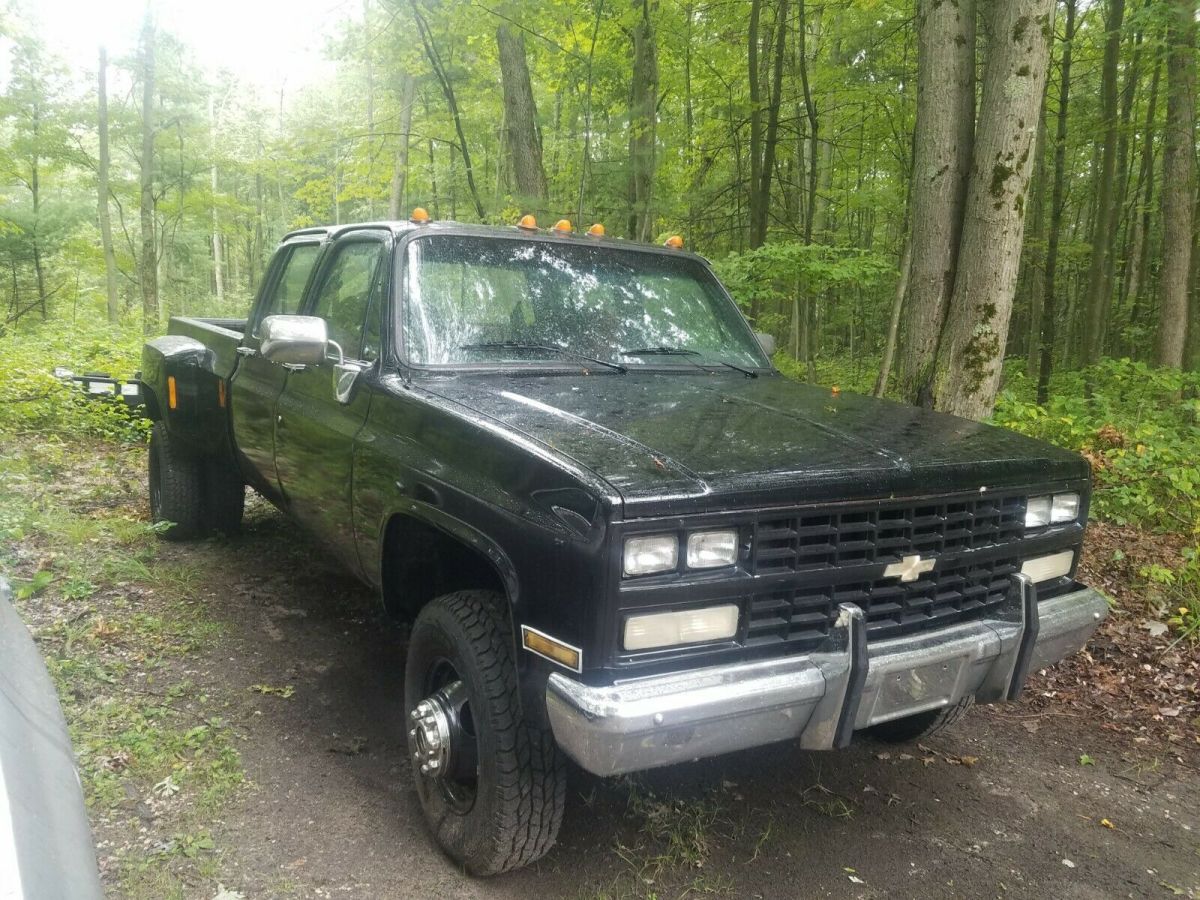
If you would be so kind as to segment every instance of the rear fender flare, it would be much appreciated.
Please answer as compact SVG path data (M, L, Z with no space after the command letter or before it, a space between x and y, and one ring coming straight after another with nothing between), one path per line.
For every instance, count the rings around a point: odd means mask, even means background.
M196 339L179 335L166 335L148 341L143 348L141 381L146 399L147 416L156 421L162 421L170 432L180 438L180 443L201 452L223 453L228 450L227 392L223 380L214 372L214 356L211 350ZM171 404L170 380L174 378L175 406Z

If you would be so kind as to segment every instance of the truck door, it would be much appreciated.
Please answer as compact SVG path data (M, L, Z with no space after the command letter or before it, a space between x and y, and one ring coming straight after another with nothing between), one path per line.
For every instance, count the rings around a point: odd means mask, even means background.
M388 277L386 261L390 246L388 234L365 231L348 234L333 245L317 273L304 313L326 319L329 339L339 345L346 361L359 361L364 368L348 397L338 399L334 381L337 354L331 346L325 365L292 368L277 405L275 451L277 471L284 502L290 514L310 530L324 539L353 570L358 571L351 503L353 444L365 421L370 403L374 370L379 353L383 303Z
M259 352L261 321L270 315L297 313L305 286L322 247L318 240L309 239L285 245L278 250L268 272L260 299L247 325L244 337L237 351L241 358L231 382L231 416L234 440L243 473L249 483L266 496L277 499L279 494L274 455L275 408L288 374L288 370L263 358Z

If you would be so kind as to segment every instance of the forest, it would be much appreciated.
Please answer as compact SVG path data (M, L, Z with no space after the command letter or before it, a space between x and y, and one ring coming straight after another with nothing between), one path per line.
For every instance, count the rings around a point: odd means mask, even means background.
M364 0L325 41L335 76L292 91L283 72L277 92L196 65L186 37L158 28L151 4L132 54L68 67L17 5L0 20L8 62L0 150L5 204L0 223L0 264L6 272L5 333L72 317L160 331L169 315L243 312L277 238L298 226L403 217L418 204L437 218L511 225L524 212L604 224L610 234L651 242L676 232L712 261L756 327L777 336L784 367L812 381L824 364L840 366L867 389L978 418L991 414L998 390L1022 369L1045 405L1053 373L1120 357L1188 371L1200 367L1200 299L1196 291L1195 0L1029 0L1000 4L882 0L651 3L647 0L555 0L537 5L503 0Z

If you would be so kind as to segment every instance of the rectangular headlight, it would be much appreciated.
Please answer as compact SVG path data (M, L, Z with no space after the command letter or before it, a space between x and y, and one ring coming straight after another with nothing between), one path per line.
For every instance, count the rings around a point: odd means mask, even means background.
M1026 510L1025 523L1026 528L1044 527L1050 523L1052 504L1052 497L1048 495L1042 495L1028 498Z
M736 562L738 550L738 534L733 530L695 532L688 536L686 558L687 566L693 569L700 569L730 566Z
M623 571L626 576L638 576L674 570L678 563L679 542L675 533L632 537L626 539L624 547L623 564Z
M1029 577L1033 582L1038 583L1068 575L1074 562L1075 550L1068 550L1027 560L1023 563L1021 572Z
M1076 493L1065 493L1054 495L1052 503L1050 519L1052 523L1062 523L1074 521L1078 518L1080 506L1080 495Z
M633 616L626 620L623 638L624 649L630 651L683 645L731 638L736 634L738 625L738 607L734 603L712 607Z
M1080 508L1080 494L1072 492L1052 495L1041 495L1028 498L1027 502L1025 524L1026 528L1035 528L1075 521L1078 517Z

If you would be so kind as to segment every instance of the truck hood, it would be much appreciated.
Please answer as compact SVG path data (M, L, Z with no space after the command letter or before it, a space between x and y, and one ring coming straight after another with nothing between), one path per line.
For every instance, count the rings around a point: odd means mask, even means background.
M527 436L597 473L620 493L628 517L714 510L736 507L941 493L1072 481L1088 477L1087 463L1079 456L1004 429L888 401L801 384L774 374L753 379L737 374L630 373L626 375L459 376L424 384L428 389Z

